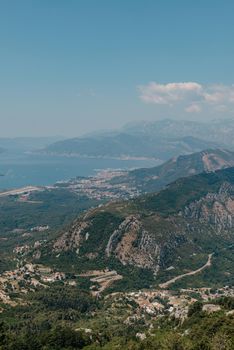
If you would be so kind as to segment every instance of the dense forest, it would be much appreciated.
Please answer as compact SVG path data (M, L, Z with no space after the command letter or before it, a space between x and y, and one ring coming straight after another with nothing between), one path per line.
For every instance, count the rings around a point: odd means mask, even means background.
M113 349L140 350L145 349L186 350L230 350L234 348L234 298L228 297L221 297L214 302L220 306L220 310L213 313L203 312L203 304L200 300L190 305L188 312L188 317L183 321L170 316L166 313L157 317L143 317L135 320L130 323L126 323L126 303L122 300L122 304L114 305L113 301L106 303L104 298L99 299L92 297L90 293L84 290L72 287L55 285L49 289L38 291L27 296L26 302L13 308L9 307L4 313L0 314L0 350L65 350L86 349L93 350L104 349L109 350ZM133 302L130 306L132 310L137 309Z

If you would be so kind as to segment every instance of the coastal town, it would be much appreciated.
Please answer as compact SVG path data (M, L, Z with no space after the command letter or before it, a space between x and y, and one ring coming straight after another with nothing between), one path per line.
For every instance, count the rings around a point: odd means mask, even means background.
M30 198L33 193L45 191L45 190L52 191L61 188L70 192L75 193L80 196L87 196L88 198L102 201L103 200L110 200L126 199L133 198L141 194L139 190L133 186L124 182L116 183L112 180L116 178L120 177L126 174L126 171L121 169L108 169L99 171L93 176L87 177L79 177L72 179L60 181L56 182L54 185L48 186L27 186L22 188L4 191L0 192L0 197L16 197L18 201L23 202L34 203L38 203L38 201L32 200Z
M118 178L126 174L126 171L119 169L120 170L106 169L97 172L95 176L84 178L78 178L72 179L66 182L57 182L54 187L59 186L67 189L76 193L80 195L84 195L90 198L98 200L112 200L133 198L139 195L140 193L139 189L136 188L125 182L121 183L113 181L114 178Z

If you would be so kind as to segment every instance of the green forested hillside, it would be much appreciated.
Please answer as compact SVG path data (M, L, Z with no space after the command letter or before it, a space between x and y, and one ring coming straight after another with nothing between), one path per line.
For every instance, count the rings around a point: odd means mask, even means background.
M37 293L35 296L31 296L30 306L26 305L9 310L0 316L0 349L5 350L73 350L77 349L96 350L102 349L109 350L115 349L150 350L160 349L171 350L219 350L223 349L230 350L234 349L234 323L233 312L234 302L233 298L223 298L217 299L216 304L220 307L220 311L210 314L202 311L203 303L198 301L190 306L187 319L183 322L168 316L162 316L157 318L143 317L128 324L123 320L126 320L128 305L119 304L118 309L114 309L114 305L104 306L103 301L95 301L84 292L75 293L74 288L71 294L70 290L58 288L52 292ZM93 328L86 328L87 322Z

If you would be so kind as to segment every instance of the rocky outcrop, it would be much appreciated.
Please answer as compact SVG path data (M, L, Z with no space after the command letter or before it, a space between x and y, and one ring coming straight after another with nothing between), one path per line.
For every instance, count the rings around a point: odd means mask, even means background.
M118 245L119 241L121 241L126 232L137 232L137 229L139 229L140 223L138 220L138 218L133 216L128 216L130 217L127 217L111 235L107 244L105 252L108 258L114 251L115 251Z
M156 239L148 232L144 229L139 217L129 216L121 223L117 230L114 231L109 240L106 249L106 254L109 258L113 254L123 265L130 264L135 265L139 267L152 269L155 273L159 270L160 251L160 247L157 243Z
M53 245L53 250L56 252L67 251L75 249L77 250L77 254L79 252L79 248L82 242L83 241L87 238L87 234L86 230L89 226L89 223L88 223L84 221L78 221L73 224L69 230L64 233L57 239ZM85 233L83 236L84 231Z
M220 188L217 193L209 193L205 196L198 200L189 204L185 209L183 214L187 218L191 218L196 220L200 222L200 223L212 225L218 232L222 232L224 230L229 230L234 228L234 187L228 183L224 183Z
M207 151L201 152L202 156L202 160L204 167L204 171L208 172L212 172L216 170L225 168L230 167L234 165L233 153L226 150L219 150L215 152L217 153L211 151Z

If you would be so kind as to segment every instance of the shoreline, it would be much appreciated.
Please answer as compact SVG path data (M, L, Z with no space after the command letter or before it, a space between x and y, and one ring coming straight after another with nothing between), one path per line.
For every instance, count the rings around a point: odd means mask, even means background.
M147 160L151 161L155 161L160 164L164 161L163 160L158 158L150 157L146 157L140 156L142 157L133 156L129 156L125 155L121 156L111 156L105 155L107 156L99 155L87 155L75 153L68 153L44 152L26 152L24 153L30 154L41 155L50 156L65 157L70 158L74 158L95 159L104 159L129 161L130 160L143 161L147 161Z

